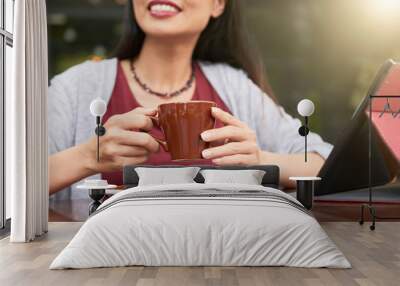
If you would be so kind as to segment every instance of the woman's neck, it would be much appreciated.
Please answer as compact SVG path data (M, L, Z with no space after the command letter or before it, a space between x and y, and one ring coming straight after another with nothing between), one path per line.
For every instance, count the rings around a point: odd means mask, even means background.
M183 41L165 41L165 38L159 39L147 37L144 42L141 52L134 63L140 78L154 90L162 92L168 92L176 90L182 87L190 77L192 70L192 56L197 40L198 39L187 39Z

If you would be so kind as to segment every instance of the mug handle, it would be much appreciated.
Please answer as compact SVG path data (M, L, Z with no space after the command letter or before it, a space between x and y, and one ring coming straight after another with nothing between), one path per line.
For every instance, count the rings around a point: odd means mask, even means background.
M169 152L168 145L166 141L162 139L156 138L155 136L151 135L160 145L165 152ZM158 116L149 116L152 121L153 125L158 126L156 127L160 128L160 122Z

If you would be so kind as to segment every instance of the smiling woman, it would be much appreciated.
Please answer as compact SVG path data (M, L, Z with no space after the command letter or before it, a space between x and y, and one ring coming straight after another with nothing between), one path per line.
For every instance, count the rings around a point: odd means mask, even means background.
M172 1L148 0L136 0L127 2L124 30L114 58L98 62L85 62L52 79L49 93L50 192L56 192L89 176L101 176L113 184L122 184L122 166L137 164L174 164L170 154L161 148L157 140L162 134L162 130L153 124L152 118L157 114L159 104L192 101L213 101L217 107L211 109L211 114L217 121L215 128L203 132L200 137L212 146L202 152L202 164L229 165L250 165L273 164L281 167L281 183L289 187L290 175L316 175L331 150L331 145L326 143L316 134L309 134L309 162L305 167L302 154L304 147L303 140L297 132L301 122L289 116L274 100L272 94L265 84L262 64L254 46L248 39L242 22L240 1L236 0L176 0ZM107 112L102 119L107 132L100 140L100 163L96 159L96 143L87 108L92 100L99 96L108 103ZM200 162L186 161L181 164L194 164Z

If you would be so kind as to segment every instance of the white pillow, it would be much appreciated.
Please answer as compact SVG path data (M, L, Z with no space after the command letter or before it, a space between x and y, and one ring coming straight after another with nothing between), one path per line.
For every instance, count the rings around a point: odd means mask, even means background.
M195 183L194 179L201 168L197 167L193 167L171 168L153 168L139 167L134 169L138 175L139 179L138 185L140 186L157 185L174 184Z
M201 170L200 172L202 176L203 176L205 180L205 184L214 183L231 183L238 184L257 185L261 185L264 176L266 172L262 170L223 170L211 169Z

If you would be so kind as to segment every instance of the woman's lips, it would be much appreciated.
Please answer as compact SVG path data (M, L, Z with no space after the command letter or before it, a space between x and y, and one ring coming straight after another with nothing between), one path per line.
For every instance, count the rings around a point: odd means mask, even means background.
M176 4L172 2L168 1L151 1L148 8L152 16L158 18L165 18L172 17L180 13L181 12L181 8Z

